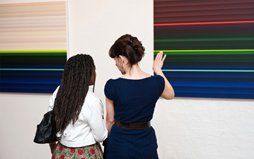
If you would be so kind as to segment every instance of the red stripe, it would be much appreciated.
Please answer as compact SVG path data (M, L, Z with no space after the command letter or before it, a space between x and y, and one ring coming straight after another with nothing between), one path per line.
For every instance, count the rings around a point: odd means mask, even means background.
M233 24L250 24L254 23L254 20L244 20L240 21L222 21L214 22L216 21L210 22L184 22L168 23L155 23L154 26L156 27L171 26L185 26L200 25L218 25Z

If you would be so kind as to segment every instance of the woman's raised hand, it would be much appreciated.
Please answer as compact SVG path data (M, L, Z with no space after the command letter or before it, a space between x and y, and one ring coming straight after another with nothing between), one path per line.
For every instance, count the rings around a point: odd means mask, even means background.
M163 55L163 51L159 51L159 53L157 54L153 64L153 69L155 73L156 74L160 74L162 71L162 67L164 63L165 58L166 60L166 55Z

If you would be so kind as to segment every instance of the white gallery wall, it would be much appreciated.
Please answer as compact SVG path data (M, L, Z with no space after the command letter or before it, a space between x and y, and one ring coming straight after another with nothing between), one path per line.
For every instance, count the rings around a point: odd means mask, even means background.
M162 159L254 159L254 100L218 99L182 98L176 98L171 101L159 100L152 123L157 133L159 157ZM78 53L87 53L93 56L97 69L97 77L95 93L104 101L104 96L103 89L106 81L110 78L117 78L120 74L115 66L114 61L108 57L108 49L119 36L128 33L137 36L143 43L146 49L146 54L141 64L147 72L152 73L153 45L153 0L109 0L105 1L99 0L69 0L68 3L68 57ZM41 119L47 109L49 94L0 93L0 139L1 143L0 148L0 159L45 159L50 158L50 152L47 145L39 145L32 142L37 124ZM0 0L0 3L6 1Z
M161 159L243 159L247 159L254 158L254 100L216 99L184 98L176 98L171 101L160 100L157 104L156 111L152 123L156 130L159 147L159 155ZM108 50L115 40L122 35L128 33L138 37L143 43L146 49L146 54L141 64L145 71L152 73L153 47L153 0L110 0L106 1L98 0L77 0L73 1L68 1L69 51L68 57L80 53L87 53L93 56L97 69L97 77L95 93L104 101L104 96L103 89L106 82L109 78L116 78L121 75L115 66L114 62L108 55Z
M153 34L153 0L126 0L128 1L110 0L105 1L99 0L76 0L74 1L68 1L68 24L69 46L68 44L69 51L68 56L70 56L81 53L89 54L94 58L97 69L96 68L97 75L96 90L98 95L103 96L103 88L106 80L119 76L119 72L115 66L114 60L109 57L108 52L109 49L116 39L127 33L138 37L142 42L146 50L146 54L141 65L144 69L151 73L152 73Z

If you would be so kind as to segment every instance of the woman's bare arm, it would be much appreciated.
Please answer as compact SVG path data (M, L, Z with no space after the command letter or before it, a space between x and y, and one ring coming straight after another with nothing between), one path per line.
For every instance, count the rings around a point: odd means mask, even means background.
M154 61L153 68L153 69L155 73L155 74L159 75L163 77L165 82L165 87L163 92L161 96L163 98L168 100L173 99L175 95L174 90L172 86L169 82L167 78L165 76L162 70L162 67L164 63L164 61L166 57L166 55L163 56L163 52L161 50L157 55Z
M111 100L107 98L106 99L106 126L108 130L109 133L115 121L114 118L114 102Z

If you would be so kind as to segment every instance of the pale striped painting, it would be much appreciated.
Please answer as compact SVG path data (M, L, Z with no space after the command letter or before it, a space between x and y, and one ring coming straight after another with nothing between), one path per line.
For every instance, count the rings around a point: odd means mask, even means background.
M5 4L0 4L0 54L1 62L0 71L1 75L0 84L0 92L28 92L49 93L53 91L60 82L60 80L66 58L66 1L52 1L50 2L15 3Z

